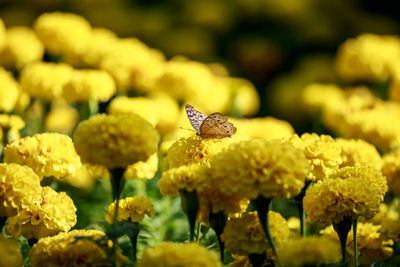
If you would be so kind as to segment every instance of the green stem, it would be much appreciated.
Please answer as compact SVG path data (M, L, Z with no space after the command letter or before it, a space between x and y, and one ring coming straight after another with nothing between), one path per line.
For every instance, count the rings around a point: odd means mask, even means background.
M358 220L358 216L357 218L353 220L353 235L354 251L354 266L357 267L358 267L358 256L357 239L357 230Z
M196 241L198 244L200 239L200 235L201 223L199 222L197 222L196 235Z
M32 247L38 242L38 239L34 238L29 238L28 241L29 246Z
M346 261L346 247L347 237L349 232L351 228L352 223L352 219L348 217L344 217L343 220L336 224L337 223L333 223L334 230L335 230L338 235L340 242L342 254L342 262L345 263Z
M227 218L227 216L222 212L224 211L221 211L217 213L210 212L209 219L210 224L211 228L215 231L218 241L220 248L220 253L221 261L224 262L224 244L221 239L221 235L223 231L226 224Z
M88 100L84 102L78 104L78 109L80 117L80 121L82 121L88 119L97 113L99 109L98 102L94 100Z
M306 233L306 215L303 204L303 200L305 196L307 190L312 183L310 181L306 181L305 185L302 190L301 193L294 198L297 203L299 212L300 224L300 232L302 237L305 237Z
M7 220L7 218L5 215L4 217L0 216L0 233L2 233L3 226L4 226Z
M193 241L194 237L195 224L199 208L199 204L196 190L195 190L191 192L185 191L181 192L181 202L182 208L186 215L187 215L190 229L190 241Z
M280 266L279 259L275 245L274 241L273 241L269 226L269 215L268 217L269 206L272 200L271 198L266 198L260 195L257 199L253 200L255 206L257 211L258 217L265 233L268 241L271 247L276 259L277 265Z
M133 262L136 262L137 258L137 241L140 230L139 223L137 223L139 222L133 223L133 227L134 226L132 231L128 233L128 236L131 242L132 248L132 254Z

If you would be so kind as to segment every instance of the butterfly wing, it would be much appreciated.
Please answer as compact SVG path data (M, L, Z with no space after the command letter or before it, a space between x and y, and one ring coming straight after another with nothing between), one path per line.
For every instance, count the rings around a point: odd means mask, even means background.
M185 107L186 113L190 123L192 126L196 131L199 136L200 134L200 127L205 119L207 118L207 116L198 111L194 109L194 107L190 105L186 105Z
M199 135L203 138L212 138L221 139L226 137L230 137L234 134L235 134L237 130L232 123L231 123L219 113L213 113L206 117L206 118L202 123L200 126L200 131Z

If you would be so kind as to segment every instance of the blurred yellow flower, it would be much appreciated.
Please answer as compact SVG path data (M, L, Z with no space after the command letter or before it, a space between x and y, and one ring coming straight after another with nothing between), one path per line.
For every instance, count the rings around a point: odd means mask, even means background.
M73 73L73 67L67 64L61 63L36 62L29 65L22 70L20 74L20 81L21 87L24 91L28 93L33 97L41 98L47 101L50 101L61 97L62 95L64 86L71 80Z
M16 115L14 115L0 114L0 145L3 140L3 144L5 141L10 142L21 137L19 131L23 128L25 127L25 123L22 119L22 118ZM3 139L3 135L7 133L7 139Z
M29 28L21 26L13 27L7 29L6 34L6 44L4 49L0 53L0 64L1 64L9 68L16 67L17 69L21 69L28 64L42 59L44 52L44 47L34 32Z
M302 91L301 97L302 99L302 103L309 111L313 111L328 108L332 105L337 105L337 103L342 101L344 97L344 93L337 85L331 84L327 84L313 83L306 86Z
M336 67L340 75L344 78L351 81L358 80L384 80L388 78L390 74L390 65L392 61L400 57L400 39L396 36L381 36L373 34L362 34L353 39L349 39L346 41L339 47L336 58Z
M83 161L88 163L102 165L110 169L119 167L123 168L140 161L146 161L152 155L157 152L158 143L160 138L156 130L144 119L134 114L128 115L112 115L98 114L93 116L89 119L80 123L76 129L73 136L76 149L80 155Z
M267 198L274 197L284 197L288 198L299 194L301 190L304 186L305 180L309 172L309 164L303 152L288 142L275 139L268 140L262 139L252 139L233 144L219 153L215 155L210 164L211 165L210 172L211 184L226 194L236 194L251 199L256 199L259 195Z
M62 94L63 98L68 101L75 102L79 102L91 100L95 100L101 102L106 102L113 96L116 91L116 86L114 81L110 74L102 70L81 69L83 70L74 70L72 74L71 79L64 85Z
M282 243L278 248L277 252L279 256L280 262L283 266L299 267L306 266L318 266L322 264L330 264L339 262L341 260L341 256L340 247L338 243L327 238L323 238L315 236L310 236L300 239L291 239L286 242Z
M150 217L155 216L155 210L152 201L148 198L141 196L136 196L134 197L130 197L124 198L119 200L117 221L122 221L139 222L143 220L146 215ZM106 217L107 222L112 223L115 215L115 209L116 201L115 201L109 205L108 210Z
M149 98L153 101L155 107L157 107L158 115L159 118L156 127L159 132L163 136L172 131L176 126L180 110L179 111L179 106L177 101L167 94L163 92L156 91L149 94Z
M41 238L32 248L29 252L29 256L31 260L32 267L46 267L63 265L64 266L93 266L104 265L107 258L107 253L106 249L111 249L112 243L109 242L102 245L98 243L105 234L98 230L73 230L67 233L60 233L56 236ZM121 254L120 250L117 250L117 263L122 264L127 263L128 259Z
M77 223L76 208L71 198L64 192L56 192L50 187L42 187L41 198L39 201L31 203L31 205L19 211L19 212L16 216L9 218L6 228L6 231L16 237L22 235L27 238L33 238L40 239L40 238L54 235L60 232L67 232Z
M332 174L331 179L326 179L318 182L307 190L303 202L304 208L310 221L316 221L322 223L339 223L344 217L348 217L354 219L360 216L370 220L379 210L379 206L383 199L383 197L387 190L386 180L382 173L370 167L364 166L360 167L345 167Z
M13 75L2 67L0 65L0 112L8 112L12 111L18 99L19 93L19 86L18 84L13 77Z
M89 190L93 188L96 182L96 178L88 169L85 163L80 169L78 169L74 175L70 175L63 177L60 181L68 184L74 187L78 188L82 190Z
M142 180L155 178L154 177L158 169L158 153L155 153L149 157L146 161L140 161L128 166L124 174L124 178L127 179L142 179Z
M56 133L43 133L41 134L36 134L32 137L28 136L12 142L7 145L4 149L4 162L10 163L14 162L23 165L27 165L32 168L41 179L44 177L54 177L59 179L65 176L75 174L77 170L81 168L82 165L71 138L67 135Z
M182 138L173 144L169 149L167 154L164 158L164 162L169 165L169 168L174 168L185 165L194 164L194 163L199 164L209 165L210 160L220 151L224 148L228 147L230 144L234 143L233 139L229 138L217 139L204 139L199 136L195 135L188 138Z
M288 138L292 136L295 132L293 128L287 121L281 120L271 117L265 117L261 118L241 119L228 119L233 123L237 129L236 135L244 137L272 139L277 138Z
M256 212L250 212L238 218L232 218L228 220L221 237L227 250L234 254L241 255L247 255L255 253L260 254L265 253L270 247ZM278 213L273 211L268 211L270 232L274 241L278 246L280 244L289 238L290 232L285 219Z
M250 81L240 78L223 77L222 80L227 85L230 90L232 95L231 113L232 113L241 117L247 117L255 115L259 111L260 105L260 101L257 90L253 84Z
M21 251L21 246L19 242L15 240L9 239L5 237L2 235L0 235L0 266L9 267L18 267L23 266L24 260L23 262L23 257Z
M33 27L40 40L43 42L47 51L52 54L81 54L86 51L86 49L91 37L91 27L88 21L84 18L78 15L70 13L52 12L54 13L44 13L39 16L34 23Z
M357 244L360 255L359 262L359 266L371 266L374 262L385 259L392 255L393 250L390 246L394 243L391 241L381 233L381 226L366 222L367 223L359 222L357 226ZM331 225L320 231L323 236L332 240L336 240L337 246L339 246L339 241L337 233L336 233ZM352 260L354 252L352 247L353 245L353 231L351 230L347 238L346 244L348 244L347 252L347 256L348 262Z
M40 201L40 191L41 193L40 179L29 167L16 164L12 164L0 163L0 217L9 217L17 215L18 211L29 206L30 205L35 202Z
M118 89L123 90L135 88L133 89L146 92L152 90L152 85L161 73L164 65L165 57L160 51L150 48L136 38L127 38L125 39L119 39L118 41L111 43L112 46L110 50L105 53L101 59L99 65L100 68L109 72L117 82Z
M375 146L361 139L349 139L339 138L335 140L341 151L342 162L340 167L352 166L363 165L367 165L373 167L377 169L381 169L382 163L382 159L380 155Z
M101 165L97 165L88 163L84 163L84 165L89 172L93 177L100 178L110 178L111 175L107 168Z
M381 169L384 176L386 177L389 189L389 191L395 194L400 194L400 149L397 149L383 155L383 164Z
M178 167L172 168L162 173L162 176L158 183L160 188L160 192L164 195L168 195L172 197L176 196L183 191L191 192L202 187L205 183L207 179L206 172L205 174L206 168L204 165L193 163L194 164L183 165Z
M140 260L137 263L137 267L157 266L160 267L190 267L194 266L211 267L221 267L223 266L216 251L209 250L197 243L187 243L183 244L168 242L163 242L154 247L149 247L145 249Z
M296 134L290 138L290 142L296 147L301 149L304 153L311 166L311 170L308 174L307 180L311 181L315 181L322 180L326 178L331 174L342 164L341 151L340 147L336 143L334 139L330 136L326 135L322 135L320 136L314 133L305 133L300 137Z
M56 104L52 104L52 108L45 118L45 130L52 132L56 132L66 134L70 134L78 122L79 120L79 113L76 109L64 102Z

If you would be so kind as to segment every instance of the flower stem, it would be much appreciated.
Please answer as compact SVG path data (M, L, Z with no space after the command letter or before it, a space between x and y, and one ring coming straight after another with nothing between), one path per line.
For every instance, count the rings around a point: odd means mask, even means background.
M348 217L344 217L343 220L338 223L333 223L334 230L335 230L338 235L340 242L342 254L342 262L345 263L346 261L346 243L348 234L351 228L352 220L352 219Z
M209 219L210 224L211 228L215 231L218 241L220 248L220 253L221 261L224 262L224 244L221 239L221 235L223 231L226 224L227 218L227 216L222 212L224 211L221 211L217 213L210 212Z
M269 206L272 200L272 198L266 198L262 196L260 196L254 200L253 201L257 211L258 217L265 233L268 241L270 245L275 256L277 265L280 266L279 260L277 252L269 227L269 215L268 217Z
M35 245L38 241L38 239L34 238L29 238L28 241L29 246L32 247L34 246L32 245Z
M252 253L254 254L249 254L248 257L250 262L253 267L261 267L263 266L266 259L266 253L260 254Z
M2 229L5 224L7 220L7 218L5 215L4 217L0 216L0 234L2 231Z
M182 208L186 215L187 215L190 229L190 241L193 241L194 237L195 224L199 208L199 204L196 190L191 191L193 192L183 191L181 193L181 202Z
M133 226L132 231L131 231L127 234L131 242L132 248L132 254L133 262L136 262L137 258L137 241L140 230L139 223L137 222L132 224L134 225Z
M199 222L197 222L196 235L196 242L199 243L200 237L201 223Z
M303 200L306 193L306 191L311 184L311 182L310 181L306 181L305 185L302 190L300 194L295 197L295 199L297 202L299 212L300 224L300 232L302 237L305 237L306 233L305 225L306 221L306 215L303 204Z
M357 267L358 267L358 256L357 239L357 232L358 216L357 218L353 220L353 235L354 251L354 266Z

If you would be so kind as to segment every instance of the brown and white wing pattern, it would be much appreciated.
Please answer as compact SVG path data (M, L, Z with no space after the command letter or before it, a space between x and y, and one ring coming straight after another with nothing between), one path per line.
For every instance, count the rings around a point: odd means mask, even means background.
M221 139L226 137L230 137L234 134L235 134L237 130L232 123L231 123L219 113L214 113L207 116L207 117L202 123L200 126L200 131L199 135L203 138L210 138Z
M194 109L194 107L190 105L186 105L185 107L186 113L190 123L192 126L196 131L199 136L200 134L200 127L203 122L207 117L207 116L198 111Z

